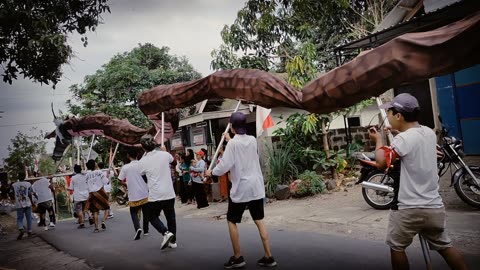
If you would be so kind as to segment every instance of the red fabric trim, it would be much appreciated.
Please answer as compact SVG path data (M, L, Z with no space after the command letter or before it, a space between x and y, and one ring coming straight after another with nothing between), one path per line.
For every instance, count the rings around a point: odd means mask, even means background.
M384 155L386 162L387 167L386 171L387 170L390 168L392 161L397 160L395 159L399 158L399 154L393 149L391 147L383 146L380 149L384 150Z

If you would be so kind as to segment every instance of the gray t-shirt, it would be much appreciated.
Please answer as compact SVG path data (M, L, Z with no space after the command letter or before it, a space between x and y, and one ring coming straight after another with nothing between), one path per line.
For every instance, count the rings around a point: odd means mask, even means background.
M32 188L33 192L36 194L37 198L37 203L47 202L48 201L52 201L53 197L52 192L50 188L50 181L46 178L41 178L33 183Z
M392 142L392 148L400 155L401 163L400 184L398 198L398 209L415 208L439 208L443 207L443 203L438 191L439 187L436 159L436 135L430 128L423 126L411 128L397 135Z
M20 208L31 207L31 204L30 197L32 194L32 187L30 183L25 181L20 181L12 184L12 188L15 195L15 204L17 209Z

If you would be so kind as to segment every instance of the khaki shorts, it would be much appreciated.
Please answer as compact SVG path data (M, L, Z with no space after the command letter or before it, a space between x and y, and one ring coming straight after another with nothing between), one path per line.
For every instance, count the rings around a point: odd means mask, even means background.
M399 251L403 251L412 243L413 239L417 234L421 234L428 243L431 250L442 250L449 247L452 247L452 242L446 231L446 219L445 208L416 208L412 209L391 210L389 216L389 221L387 231L386 243L389 245L392 250Z

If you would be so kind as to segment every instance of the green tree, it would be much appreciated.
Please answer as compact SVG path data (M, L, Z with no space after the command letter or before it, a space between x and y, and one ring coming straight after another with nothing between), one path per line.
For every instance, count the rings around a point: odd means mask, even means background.
M322 1L308 0L249 0L238 13L235 22L231 25L224 27L221 33L223 44L217 49L212 51L212 68L217 69L244 68L256 68L268 71L284 72L288 74L288 83L300 90L305 84L318 76L318 71L326 71L336 66L333 48L357 38L374 30L381 20L397 1L393 0L326 0ZM331 159L339 160L336 153L330 153L328 140L329 124L333 118L343 115L348 115L369 105L372 101L365 101L353 106L328 115L310 114L303 115L296 114L287 119L287 128L278 130L277 135L282 135L282 139L290 147L297 150L298 164L305 169L314 169L318 166L318 162L324 160L330 164ZM335 167L331 165L334 178L336 174ZM306 140L299 139L297 134L302 134ZM306 155L311 158L303 159Z
M60 1L56 0L36 1L1 0L0 5L0 60L3 67L3 81L11 84L13 79L17 79L17 73L34 81L47 84L51 83L56 84L62 75L61 66L67 63L72 55L72 49L66 40L69 35L76 32L80 35L84 46L88 45L87 31L94 31L101 21L101 13L110 12L107 0L68 0Z
M26 166L29 171L33 171L34 162L35 158L41 154L45 154L46 152L45 147L46 143L41 135L35 128L30 131L30 135L20 132L11 140L11 144L7 148L9 153L7 158L4 159L4 168L8 175L11 180L17 179L18 173L20 171L24 171Z
M143 128L150 127L151 124L143 113L138 109L137 98L140 93L157 85L189 81L200 78L201 74L195 70L185 57L170 55L168 46L159 48L151 44L140 44L130 52L126 52L113 56L109 62L105 64L92 75L86 76L82 84L74 84L69 88L75 99L66 101L71 114L78 116L85 116L101 112L120 119L128 119L132 124ZM101 143L95 145L94 149L104 157L100 158L106 163L108 153L111 143L101 139Z
M38 164L39 170L39 171L43 173L43 175L50 175L55 173L56 165L52 158L41 158L39 161L39 166Z
M336 64L332 49L358 37L358 29L362 29L363 33L369 33L374 30L380 19L393 7L397 0L270 0L249 0L238 13L235 22L231 25L224 27L221 33L223 44L216 50L212 51L212 68L217 69L228 69L231 63L238 63L237 67L248 68L257 68L263 70L270 70L274 69L278 72L285 72L286 63L290 56L299 54L295 47L299 44L310 42L315 45L317 70L324 71L334 68ZM231 56L237 56L238 60L232 61Z

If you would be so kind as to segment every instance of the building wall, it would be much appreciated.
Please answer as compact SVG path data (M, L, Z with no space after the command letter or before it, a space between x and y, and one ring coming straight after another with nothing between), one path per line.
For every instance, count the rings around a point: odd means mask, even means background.
M449 135L460 138L464 141L464 152L468 154L480 155L480 140L478 134L480 131L480 108L479 104L480 98L480 64L476 66L454 73L435 78L437 93L438 104L443 123L448 131Z

